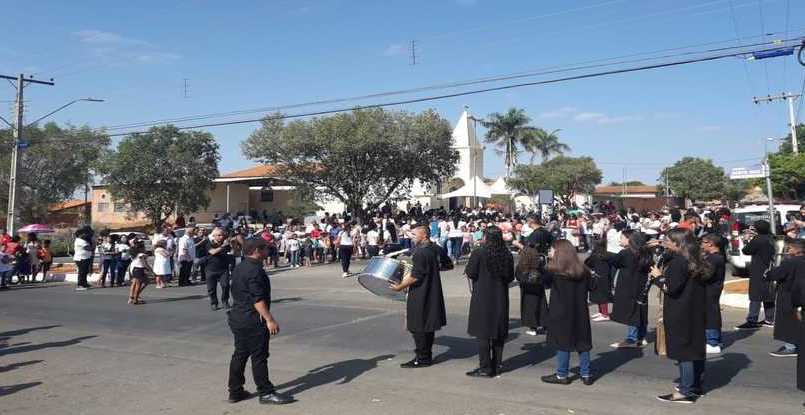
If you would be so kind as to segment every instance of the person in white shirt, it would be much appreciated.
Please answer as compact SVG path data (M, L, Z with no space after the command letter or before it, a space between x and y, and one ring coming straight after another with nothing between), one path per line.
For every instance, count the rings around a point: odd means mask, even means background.
M127 236L123 235L115 246L115 250L118 256L117 261L117 268L116 277L118 286L122 286L124 284L124 280L132 260L130 253L130 247Z
M147 261L147 255L144 253L138 253L131 262L131 280L132 282L130 290L128 303L133 305L138 304L144 304L144 301L140 297L144 289L148 284L148 278L146 271L149 267ZM152 274L154 270L150 270Z
M168 280L171 273L170 258L169 253L166 248L166 240L161 239L155 244L154 255L153 269L155 277L156 288L165 288L167 280Z
M366 235L367 249L368 254L370 258L379 255L379 244L380 234L377 229L375 225L372 225Z
M345 223L342 230L339 233L336 238L335 243L338 248L338 251L343 273L342 277L346 278L350 276L349 268L354 247L353 241L351 234L352 223Z
M196 244L194 239L196 231L196 229L191 227L185 228L185 233L179 240L177 247L177 253L179 264L179 273L178 286L184 286L191 285L190 280L193 265L197 257L196 252Z
M78 275L77 280L78 280L76 290L79 291L85 291L90 287L87 280L92 264L93 247L91 241L92 236L88 228L82 228L75 232L74 251L73 259L76 265Z
M290 268L297 268L301 266L299 262L299 254L300 246L299 241L295 233L291 233L286 241L286 246L289 253L290 261Z
M619 253L622 248L620 246L620 240L621 232L625 226L624 226L623 222L620 222L608 230L606 234L607 242L607 251L611 253L615 254Z

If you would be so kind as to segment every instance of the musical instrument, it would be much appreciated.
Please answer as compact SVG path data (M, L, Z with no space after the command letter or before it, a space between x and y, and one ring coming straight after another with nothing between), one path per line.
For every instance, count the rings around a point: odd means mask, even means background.
M381 257L377 256L370 259L363 271L358 274L357 279L360 285L369 291L376 295L398 301L406 301L406 294L402 292L396 292L389 287L390 284L399 284L406 275L410 275L413 265L407 261L403 261L388 257Z

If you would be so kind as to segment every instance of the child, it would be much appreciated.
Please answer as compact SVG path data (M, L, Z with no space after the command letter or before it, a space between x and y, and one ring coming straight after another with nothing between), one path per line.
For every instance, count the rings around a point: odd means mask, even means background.
M308 267L312 266L313 253L314 249L314 244L309 233L306 234L302 244L303 254L303 260L302 258L303 265Z
M153 270L149 269L147 262L147 258L146 253L138 252L131 263L131 280L132 282L130 290L128 304L136 305L145 303L140 297L143 290L148 284L148 277L146 273L147 268L153 275Z
M37 255L40 260L40 264L42 275L42 283L47 282L47 275L52 265L53 259L52 252L50 246L52 240L44 240L42 245L39 249Z
M155 276L156 284L156 288L165 288L171 273L170 258L170 254L167 249L167 244L165 239L161 239L156 242L154 253L154 258L153 269Z
M290 268L299 268L299 255L300 247L299 240L297 239L295 234L291 233L288 238L286 243L289 256Z

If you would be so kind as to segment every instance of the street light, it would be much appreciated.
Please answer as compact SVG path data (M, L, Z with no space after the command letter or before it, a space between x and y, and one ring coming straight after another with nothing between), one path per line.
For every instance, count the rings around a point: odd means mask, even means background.
M17 121L14 130L14 143L11 158L11 165L9 179L9 192L6 227L11 235L15 234L16 192L16 180L19 150L22 143L22 132L25 127L29 127L34 124L58 112L71 105L81 101L94 102L104 102L104 100L91 98L82 98L71 101L37 119L33 122L24 127L22 121L23 108L22 81L21 74L18 88L17 103Z

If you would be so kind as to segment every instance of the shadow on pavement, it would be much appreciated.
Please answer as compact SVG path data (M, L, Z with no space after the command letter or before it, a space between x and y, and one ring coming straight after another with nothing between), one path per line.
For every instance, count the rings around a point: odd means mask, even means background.
M14 385L4 386L0 386L0 397L13 394L22 390L34 387L42 384L42 382L32 382L30 383L26 383Z
M32 365L39 363L44 362L44 360L34 360L30 361L13 363L9 365L5 366L0 366L0 373L2 373L17 369L18 368L25 366Z
M632 360L640 358L644 356L643 349L637 348L639 349L617 349L597 354L595 358L591 361L590 365L592 373L596 378L602 378L608 374L615 371L619 368Z
M33 331L50 329L53 328L61 327L61 325L50 325L48 326L41 326L22 329L15 330L4 332L0 332L0 337L5 337L16 336L26 334Z
M191 295L187 296L170 298L152 299L147 302L151 304L156 303L162 303L182 301L189 300L198 300L208 298L208 295L198 294L200 295Z
M520 348L527 352L508 358L502 362L504 370L505 372L512 371L525 367L539 364L551 358L555 355L555 350L545 342L539 343L529 343L525 344ZM504 356L506 351L504 347Z
M457 360L473 357L478 355L478 343L477 339L451 336L440 336L434 339L434 344L447 347L447 350L434 357L433 362L434 364L456 359ZM510 333L506 341L508 344L519 337L519 333Z
M19 353L24 353L49 348L66 347L80 343L85 340L97 337L98 336L93 335L91 336L84 336L65 341L41 343L42 344L29 345L4 349L0 351L0 356L1 356Z
M739 353L724 353L719 359L707 360L705 368L704 383L705 392L713 391L729 384L734 377L743 370L748 368L752 362L745 354Z
M317 387L333 383L341 385L350 382L367 371L377 368L378 362L390 359L395 355L381 355L370 359L352 359L334 363L323 366L310 370L307 374L292 381L276 386L276 389L281 390L285 393L291 395L295 395Z
M302 301L304 299L301 297L289 297L287 298L272 299L270 304L276 304L289 303Z
M734 330L730 331L722 331L722 343L724 348L727 348L731 346L735 343L746 338L750 337L761 330Z

